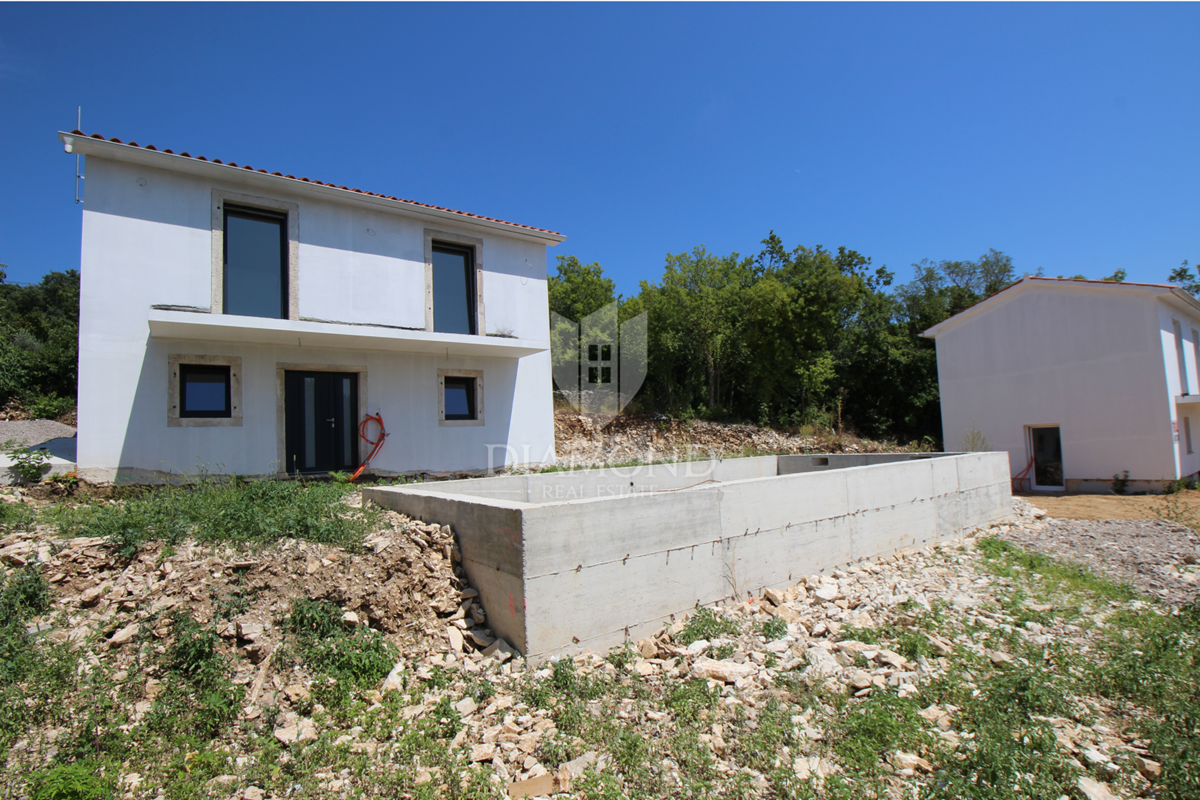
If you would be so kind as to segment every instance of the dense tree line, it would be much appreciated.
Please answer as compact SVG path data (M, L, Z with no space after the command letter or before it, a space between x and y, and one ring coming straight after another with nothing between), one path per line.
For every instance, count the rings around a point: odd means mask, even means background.
M703 248L667 257L662 277L656 282L642 281L637 295L621 302L621 320L649 311L648 375L637 401L639 409L684 416L747 421L794 429L808 424L853 428L865 436L941 441L935 347L919 333L995 292L1017 279L1011 258L993 249L975 261L923 261L910 283L892 287L894 275L853 249L789 248L772 232L756 256L714 255ZM561 256L549 283L550 309L576 321L616 299L614 285L598 264L585 265L573 256Z
M18 407L40 417L55 417L75 407L78 353L79 271L49 272L35 285L19 285L6 282L7 275L4 266L0 264L0 407Z

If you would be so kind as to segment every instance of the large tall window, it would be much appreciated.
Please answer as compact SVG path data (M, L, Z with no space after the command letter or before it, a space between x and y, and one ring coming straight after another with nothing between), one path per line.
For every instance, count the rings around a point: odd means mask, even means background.
M288 275L286 214L225 204L224 210L224 266L223 311L227 314L284 319L288 318Z
M475 268L472 248L435 243L432 248L433 329L437 332L469 334L476 334Z
M1181 395L1189 395L1189 381L1186 364L1183 335L1181 325L1178 320L1172 320L1173 326L1173 332L1177 351L1178 369Z

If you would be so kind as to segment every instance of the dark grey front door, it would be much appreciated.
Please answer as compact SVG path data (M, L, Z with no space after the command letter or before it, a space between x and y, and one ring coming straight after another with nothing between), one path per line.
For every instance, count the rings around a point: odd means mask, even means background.
M337 471L353 471L358 465L357 431L358 375L354 373L287 371L285 375L285 433L286 471L291 474Z

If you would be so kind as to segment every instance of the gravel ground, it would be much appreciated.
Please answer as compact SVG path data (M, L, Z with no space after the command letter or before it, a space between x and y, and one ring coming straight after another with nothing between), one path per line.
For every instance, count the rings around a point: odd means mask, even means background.
M1200 593L1200 535L1187 527L1160 520L1103 520L1045 519L1044 523L1015 527L1002 537L1020 546L1064 560L1085 565L1098 572L1129 583L1139 591L1161 599L1169 605L1178 606L1196 599ZM1022 501L1014 500L1014 508Z
M25 421L0 421L0 443L13 440L20 444L28 446L38 444L54 438L68 438L76 435L76 429L70 426L50 420L27 420Z

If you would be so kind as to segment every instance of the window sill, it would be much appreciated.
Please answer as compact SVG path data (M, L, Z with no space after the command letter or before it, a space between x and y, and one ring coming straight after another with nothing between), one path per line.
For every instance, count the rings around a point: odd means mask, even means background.
M438 333L365 325L272 319L216 314L153 309L149 311L149 332L153 338L243 343L282 346L322 347L346 349L493 357L498 358L518 358L550 350L548 341Z

